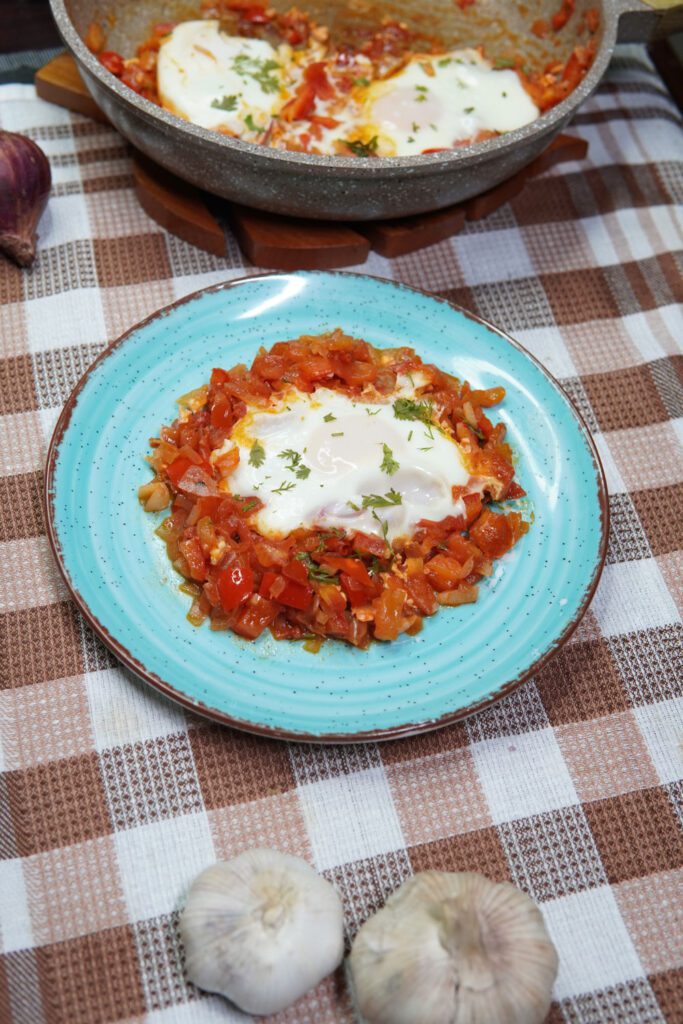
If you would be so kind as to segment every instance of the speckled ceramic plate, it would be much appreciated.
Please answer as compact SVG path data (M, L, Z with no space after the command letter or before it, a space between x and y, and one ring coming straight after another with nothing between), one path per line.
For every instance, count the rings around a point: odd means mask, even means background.
M590 434L559 386L529 354L502 332L447 302L391 282L343 273L264 274L204 290L157 313L127 333L103 353L79 383L57 423L47 460L46 497L49 534L62 574L86 618L119 659L150 684L190 708L226 724L276 737L335 742L389 738L435 728L475 711L505 695L532 675L565 642L585 611L596 586L605 556L608 516L604 476ZM413 345L422 357L482 388L504 383L508 395L497 411L519 456L518 479L527 491L535 519L529 534L496 565L496 574L482 585L477 604L439 611L418 635L361 651L330 641L317 656L306 652L301 643L277 642L267 635L253 645L228 633L192 628L186 620L188 601L168 564L162 542L154 535L155 519L141 510L135 492L149 474L144 461L150 436L175 415L175 398L206 381L213 366L251 361L259 345L339 327L378 346Z

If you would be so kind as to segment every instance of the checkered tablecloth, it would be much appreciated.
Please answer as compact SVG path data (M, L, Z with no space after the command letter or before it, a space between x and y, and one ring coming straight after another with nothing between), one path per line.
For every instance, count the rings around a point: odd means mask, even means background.
M573 129L589 141L589 159L549 171L514 202L451 240L391 262L373 255L360 270L433 290L508 328L559 378L595 434L610 489L612 532L602 584L582 624L562 653L513 696L464 723L413 740L340 748L278 743L212 726L169 703L117 665L74 608L47 549L40 500L46 446L61 405L84 370L106 343L158 307L210 283L253 272L233 244L228 259L213 258L166 234L142 212L135 199L126 147L113 130L39 101L29 85L0 88L0 124L37 139L51 159L55 188L41 227L40 256L30 273L0 262L0 996L2 1024L104 1024L116 1021L194 1024L248 1020L220 999L199 992L185 980L176 920L190 881L206 865L258 844L304 856L336 885L344 901L348 938L405 878L422 869L473 870L516 883L538 901L561 958L550 1022L683 1021L683 800L681 746L683 731L683 290L681 286L683 143L679 116L641 50L621 50L597 96L581 108ZM277 1020L279 1024L344 1024L354 1019L342 970Z

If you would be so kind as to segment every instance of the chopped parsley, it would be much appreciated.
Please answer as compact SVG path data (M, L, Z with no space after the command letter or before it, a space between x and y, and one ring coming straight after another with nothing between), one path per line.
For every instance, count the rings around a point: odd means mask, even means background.
M401 494L393 489L391 489L384 495L371 494L362 496L362 508L375 508L388 507L402 505L402 498Z
M278 457L288 461L287 469L295 474L298 479L306 479L310 474L310 468L302 463L302 456L291 448L278 453Z
M388 475L393 475L399 468L399 463L394 459L392 449L385 443L382 444L383 454L383 459L380 466L381 471L386 473Z
M360 77L353 80L353 86L367 86L370 84L370 80L366 77Z
M409 442L412 438L413 434L413 430L411 429L408 435L407 439Z
M336 420L336 418L331 412L327 414L323 417L323 418L325 422L330 422Z
M415 102L426 102L428 89L426 86L415 85L415 89L418 94L415 98Z
M271 493L283 493L292 489L296 486L294 482L286 482L284 480L278 488L271 489Z
M499 69L508 68L512 68L516 66L514 60L508 59L497 59L494 63L494 68Z
M388 537L388 524L386 520L382 520L376 511L372 510L372 516L380 525L383 537L392 555L394 554L394 550Z
M428 439L433 440L434 440L434 436L432 427L431 423L427 426L427 430L425 431L425 435Z
M465 114L470 114L474 112L475 108L474 106L471 106L463 109Z
M414 133L415 133L419 132L420 128L419 124L416 122L412 122L411 129Z
M409 143L413 143L415 140L413 136L408 136L406 141Z
M228 112L233 111L236 109L238 102L238 95L225 95L220 99L214 99L211 104L211 108L223 110Z
M418 401L407 398L399 398L393 404L394 415L396 419L405 420L417 420L429 424L432 422L432 407L430 401Z
M451 58L443 58L438 61L438 66L441 67L445 67L451 64L452 60Z
M425 447L420 447L419 450L422 451L427 451L432 450L433 446L427 446Z
M377 151L378 145L378 136L374 135L367 143L360 140L343 140L348 149L357 157L368 158L372 156Z
M368 416L376 416L382 410L378 408L375 412L371 411L370 410L367 406L365 410Z
M335 584L339 583L337 574L331 573L312 559L311 555L307 552L299 552L295 555L295 559L303 562L308 571L309 579L318 582Z
M506 91L503 91L501 94L501 95L503 98L507 98L508 95Z
M280 80L274 72L281 70L277 61L270 59L263 60L244 54L238 54L233 61L233 68L241 78L250 77L256 81L265 93L277 93L280 88Z
M261 128L254 123L253 117L251 113L245 116L244 121L245 125L250 131L257 132L261 131Z
M330 435L333 437L337 437L344 436L344 432L343 431L341 432L334 432Z
M257 468L261 466L265 460L265 451L263 446L259 441L255 441L251 448L248 462Z
M248 513L252 509L258 504L258 499L254 498L246 502L241 508L242 513Z

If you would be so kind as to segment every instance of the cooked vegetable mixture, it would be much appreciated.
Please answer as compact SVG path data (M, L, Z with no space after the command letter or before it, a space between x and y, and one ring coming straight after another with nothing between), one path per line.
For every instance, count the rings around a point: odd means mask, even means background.
M188 620L198 627L207 617L213 630L230 630L252 641L268 628L276 639L303 639L312 650L331 637L362 647L420 631L423 619L443 607L476 602L479 580L492 574L494 561L506 553L530 528L520 513L504 504L522 497L503 423L493 424L486 412L504 399L504 388L476 389L420 359L412 348L381 349L339 330L280 343L258 353L251 367L215 368L208 384L179 399L180 416L151 440L154 479L140 487L139 498L146 511L171 510L156 532L166 542L169 559L184 579L181 589L193 598Z

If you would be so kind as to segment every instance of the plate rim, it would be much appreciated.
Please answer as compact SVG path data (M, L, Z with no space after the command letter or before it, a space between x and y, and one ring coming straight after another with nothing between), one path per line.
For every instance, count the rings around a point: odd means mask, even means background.
M76 606L97 636L122 664L142 680L182 707L211 721L252 734L276 740L325 744L351 744L393 740L427 733L451 725L493 705L519 688L550 661L567 642L583 618L594 596L605 566L610 528L609 495L605 472L597 447L585 419L554 375L525 347L505 331L479 315L435 293L398 281L373 275L339 270L300 270L296 271L271 271L237 277L196 290L154 311L130 327L105 347L86 369L72 390L59 415L48 446L41 497L48 541L58 569ZM205 294L223 291L254 281L296 275L323 277L361 278L416 294L445 305L495 333L534 364L566 403L588 447L595 471L598 494L600 537L597 559L577 610L552 645L515 678L506 682L492 695L456 711L448 711L438 718L352 733L314 733L295 731L244 720L192 699L144 666L107 628L92 612L69 575L54 520L56 497L54 479L60 446L66 434L79 397L94 370L103 363L136 332Z

